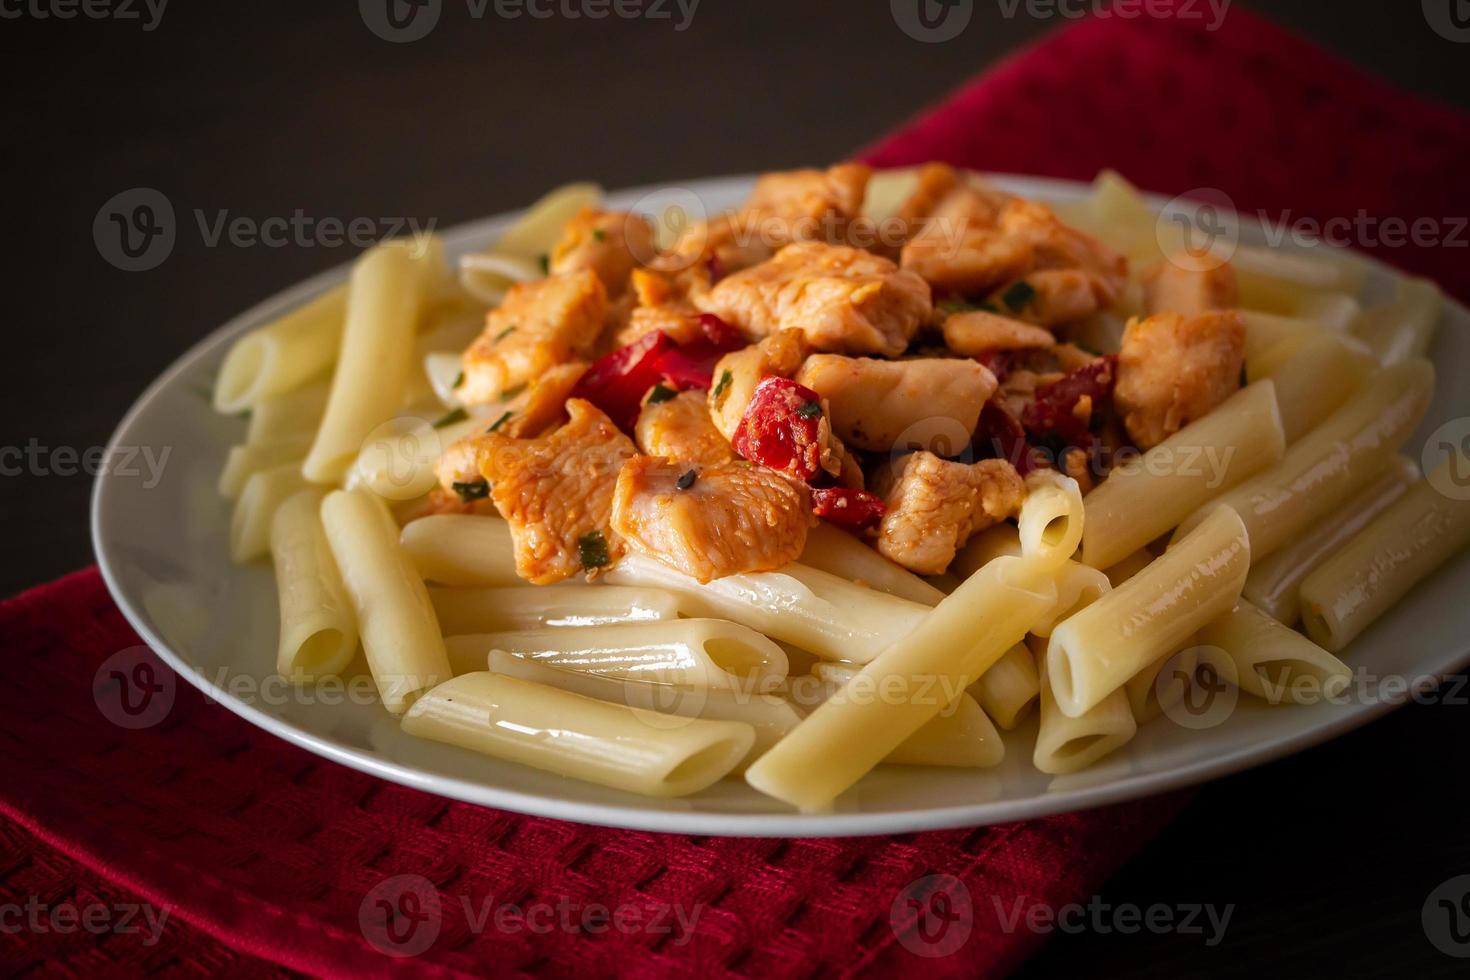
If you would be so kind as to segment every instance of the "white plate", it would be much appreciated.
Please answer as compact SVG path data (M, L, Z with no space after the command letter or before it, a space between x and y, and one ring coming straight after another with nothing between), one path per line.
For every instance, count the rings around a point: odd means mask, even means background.
M1370 683L1347 704L1274 707L1243 699L1225 723L1200 731L1183 731L1166 717L1145 726L1127 748L1080 775L1052 779L1029 765L1035 724L1008 737L1008 759L994 771L884 767L842 797L833 814L801 815L733 780L686 800L648 800L409 737L377 705L308 703L270 687L276 641L275 592L268 562L237 569L226 559L230 506L213 489L227 450L244 436L244 421L217 417L202 398L232 340L347 277L345 265L285 291L237 317L190 350L150 386L119 425L108 452L135 446L170 451L159 482L121 472L98 477L93 502L93 537L102 572L117 603L136 630L180 676L251 723L327 758L383 778L455 799L538 815L613 826L695 834L824 836L893 833L1023 819L1134 798L1228 774L1322 742L1390 710ZM1379 677L1422 679L1449 674L1470 661L1469 554L1453 560L1353 645L1347 660ZM1426 423L1405 450L1416 458L1427 434L1445 420L1470 415L1470 389L1454 383L1470 365L1470 311L1450 303L1434 351L1441 381ZM686 200L691 192L713 210L732 206L744 199L751 177L691 181L678 193L658 193L655 201ZM445 237L454 255L488 245L513 217L504 215L451 230ZM1029 178L998 178L1004 187L1029 197L1073 201L1086 192L1084 185ZM1381 299L1392 292L1393 271L1372 261L1368 295ZM630 207L651 193L645 188L611 195L612 206ZM1257 228L1243 230L1242 240L1265 243Z

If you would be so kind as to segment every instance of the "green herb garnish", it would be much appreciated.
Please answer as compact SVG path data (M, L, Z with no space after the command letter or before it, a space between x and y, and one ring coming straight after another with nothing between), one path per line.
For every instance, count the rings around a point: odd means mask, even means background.
M822 415L822 407L819 401L807 401L796 410L799 416L806 419L811 419Z
M465 378L465 373L461 370L457 375L453 383L453 388L457 388L463 385Z
M494 342L498 343L503 340L516 330L516 325L513 324L506 327L498 333L494 338Z
M513 387L502 392L500 399L502 403L510 401L514 399L526 391L528 385L524 383Z
M733 380L732 372L727 368L722 373L712 393L714 398L718 401L726 392Z
M481 479L473 482L455 482L451 484L452 488L464 502L468 503L488 497L490 488L487 480Z
M690 469L681 475L676 482L676 488L681 491L688 490L696 482L698 475L695 469Z
M590 232L595 241L601 242L605 240L606 234L604 230L599 228L595 228Z
M1022 280L1013 284L1003 293L1001 298L1006 307L1013 311L1021 311L1036 295L1036 289L1026 281Z
M658 382L649 392L646 403L650 405L659 404L670 400L676 397L677 391Z
M494 433L507 421L515 414L511 411L506 411L487 429L487 433Z
M538 265L543 275L549 274L549 254L543 253L538 256Z
M607 542L601 531L594 530L578 538L579 555L584 568L589 569L600 568L610 564L610 556Z
M453 410L443 416L432 424L433 429L441 429L465 420L470 416L464 408L460 407Z
M940 312L946 316L954 315L960 313L973 311L979 308L976 305L963 300L948 300L940 303L938 308Z

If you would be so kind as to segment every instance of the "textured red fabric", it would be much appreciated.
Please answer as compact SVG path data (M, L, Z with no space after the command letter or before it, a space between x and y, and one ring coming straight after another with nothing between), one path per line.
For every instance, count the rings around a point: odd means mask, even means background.
M0 972L13 973L41 964L62 974L267 973L279 967L317 975L384 973L610 976L748 975L777 977L921 970L934 976L1003 975L1033 950L1043 937L1003 924L1018 908L1084 901L1179 809L1184 797L1174 795L1078 814L986 828L849 840L696 838L598 829L453 803L341 768L255 729L179 682L165 720L135 731L103 718L93 690L104 659L139 642L110 601L95 570L89 569L0 605L10 670L0 698ZM1147 189L1174 193L1201 186L1223 189L1243 208L1286 208L1324 218L1361 208L1404 217L1470 214L1462 173L1470 172L1470 128L1460 116L1402 96L1242 11L1232 9L1220 33L1205 33L1199 23L1107 20L1080 24L1007 61L865 155L876 164L896 164L936 158L985 169L1087 178L1103 166L1115 166ZM33 899L47 907L146 903L169 914L160 943L146 947L142 935L8 931L7 909ZM937 929L945 910L965 906L958 885L934 896L909 892L914 882L943 873L963 884L973 916L966 943L935 957L965 928ZM558 907L581 912L594 903L658 927L626 931L555 927ZM1386 257L1459 288L1459 252L1403 249ZM432 938L417 955L405 958L375 922L378 898L410 916L404 946ZM687 928L662 918L671 907L696 918Z

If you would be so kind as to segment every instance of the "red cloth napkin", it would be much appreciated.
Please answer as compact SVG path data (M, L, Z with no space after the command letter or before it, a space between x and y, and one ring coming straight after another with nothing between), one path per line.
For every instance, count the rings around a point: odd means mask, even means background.
M104 660L139 642L110 601L95 570L86 570L0 605L11 667L0 704L0 973L44 965L87 975L109 972L268 973L280 966L316 975L391 973L684 976L722 974L785 976L922 969L931 976L1003 975L1045 939L1011 918L1019 909L1084 902L1184 804L1179 794L1020 824L849 840L702 838L607 830L450 802L347 770L255 729L179 681L163 722L132 730L104 718L93 685L108 685ZM1225 190L1242 208L1279 208L1318 218L1368 212L1410 219L1470 214L1470 128L1460 116L1393 91L1255 17L1233 8L1218 34L1196 21L1096 20L1069 28L1004 63L865 155L889 165L938 158L983 169L1088 178L1105 165L1118 168L1146 189L1174 193L1201 186ZM1458 288L1459 254L1452 249L1388 249L1384 257Z

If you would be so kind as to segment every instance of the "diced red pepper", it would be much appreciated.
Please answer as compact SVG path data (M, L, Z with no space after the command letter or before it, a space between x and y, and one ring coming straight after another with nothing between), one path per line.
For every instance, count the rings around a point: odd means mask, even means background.
M840 487L811 489L812 511L819 517L839 526L861 529L872 527L879 523L887 513L887 507L879 497L869 491Z
M748 341L742 333L715 314L703 313L698 316L699 329L705 341L723 353L727 353L747 346Z
M760 381L732 440L732 447L743 458L802 480L810 480L821 471L820 424L823 416L819 394L787 378L771 377Z
M1085 449L1091 448L1095 440L1091 425L1096 413L1110 402L1116 373L1117 355L1105 355L1097 358L1052 383L1038 387L1033 401L1025 410L1021 422L1031 436ZM1084 398L1090 400L1079 413L1079 404Z
M600 358L591 365L578 382L570 397L585 399L598 406L616 425L630 431L636 422L644 394L664 377L661 365L664 358L677 349L671 338L661 331L651 331L631 343Z
M714 366L724 354L744 348L748 342L741 333L714 314L701 314L698 318L700 337L664 354L661 359L660 366L666 378L681 389L697 388L704 389L711 387Z
M993 451L995 457L1011 462L1020 474L1025 475L1037 467L1033 451L1027 440L1025 431L1020 422L998 403L991 399L982 407L976 439L980 449Z
M999 383L1003 383L1010 374L1015 355L1014 351L997 350L983 351L974 358L991 372Z

